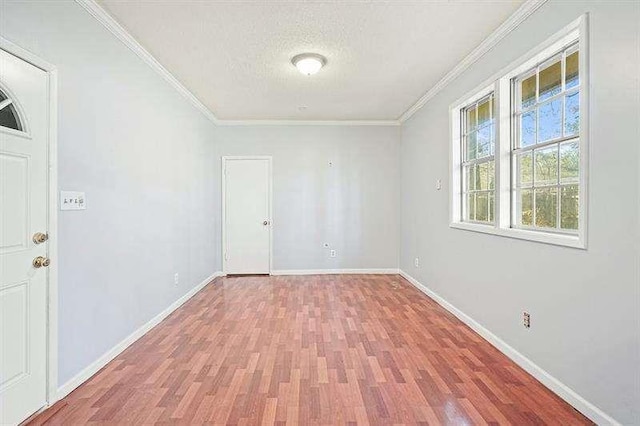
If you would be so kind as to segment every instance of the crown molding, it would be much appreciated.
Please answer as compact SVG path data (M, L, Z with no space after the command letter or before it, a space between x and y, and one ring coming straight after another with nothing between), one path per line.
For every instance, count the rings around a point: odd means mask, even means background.
M207 107L169 71L102 7L94 0L74 0L122 42L141 59L162 77L197 109L216 125L233 126L278 125L309 125L332 126L399 126L400 122L396 120L221 120Z
M197 109L216 125L233 126L278 125L355 126L399 126L411 117L433 97L496 45L537 9L548 0L528 0L488 37L438 82L412 106L407 110L396 120L221 120L174 76L123 27L104 9L94 0L74 0L82 7L171 85Z
M221 126L399 126L402 124L397 120L280 120L274 119L276 120L218 120L217 124Z
M74 0L80 5L122 42L141 59L146 63L172 86L195 107L207 117L213 123L217 124L219 121L210 109L205 106L198 98L181 83L150 53L123 27L104 9L94 0Z
M506 36L514 30L533 13L544 4L548 0L527 0L504 22L479 45L440 80L421 97L417 102L403 113L397 120L402 124L410 118L432 98L454 80L500 42Z

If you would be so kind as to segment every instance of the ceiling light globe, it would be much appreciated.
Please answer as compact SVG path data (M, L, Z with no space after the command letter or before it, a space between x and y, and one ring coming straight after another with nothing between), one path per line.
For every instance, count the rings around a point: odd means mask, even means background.
M326 63L326 58L320 55L311 53L296 55L291 61L293 65L297 68L299 72L305 75L312 75L317 73Z

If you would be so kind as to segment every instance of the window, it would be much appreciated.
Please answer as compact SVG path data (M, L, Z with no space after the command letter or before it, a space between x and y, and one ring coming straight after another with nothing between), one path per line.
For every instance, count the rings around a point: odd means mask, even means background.
M577 232L579 225L579 181L580 163L579 146L580 110L579 51L576 43L530 70L512 79L512 92L515 96L512 124L515 141L511 156L515 163L514 169L515 226L524 228L543 229L561 232Z
M19 131L23 131L23 128L12 100L3 92L0 89L0 127L8 128Z
M462 147L463 157L461 165L462 185L462 220L468 222L493 223L495 216L495 157L494 97L493 92L461 110L462 136Z
M523 59L510 66L485 83L484 87L464 97L451 107L452 157L451 227L580 248L586 245L586 211L587 135L586 128L587 86L585 17L581 17Z

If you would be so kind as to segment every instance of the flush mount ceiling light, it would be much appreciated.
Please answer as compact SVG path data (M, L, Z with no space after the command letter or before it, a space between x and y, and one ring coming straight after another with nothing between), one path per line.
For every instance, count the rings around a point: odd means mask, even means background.
M291 59L291 63L297 68L299 72L305 75L311 75L316 73L325 65L327 61L325 57L319 54L313 53L304 53L295 56Z

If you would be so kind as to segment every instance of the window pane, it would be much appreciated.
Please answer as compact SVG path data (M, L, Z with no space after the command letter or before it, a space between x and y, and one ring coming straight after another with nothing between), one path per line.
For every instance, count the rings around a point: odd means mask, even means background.
M538 142L542 142L561 137L562 133L562 99L556 99L552 101L542 105L539 108L538 138Z
M533 190L529 189L525 189L520 191L520 196L518 199L518 209L520 217L520 222L522 225L529 226L533 225Z
M466 212L467 216L464 220L475 220L475 201L476 197L475 193L469 193L471 194L467 194L467 198L466 199L467 205Z
M488 163L488 174L489 186L488 184L489 189L494 189L495 187L495 161L491 161L489 162Z
M567 229L576 230L578 229L579 193L578 185L572 185L561 188L561 229Z
M480 158L491 155L492 151L493 137L492 133L493 131L493 125L489 125L480 128L477 132L477 157Z
M488 211L489 216L488 221L490 222L494 222L495 216L495 194L492 190L489 194L489 213Z
M477 126L476 107L474 105L474 107L467 109L466 128L466 132L468 132L472 130Z
M480 190L485 190L492 189L494 180L493 161L481 163L477 165L478 174L477 189Z
M580 106L579 101L579 91L565 97L565 135L573 135L579 133L579 110Z
M566 78L565 85L566 89L577 86L579 83L579 52L577 51L566 57Z
M475 131L470 133L466 137L466 156L465 160L474 160L477 156L477 134Z
M517 181L516 185L519 187L527 186L531 186L533 181L532 157L532 153L531 151L518 155L516 161L517 175Z
M476 165L468 165L464 167L465 178L466 190L464 191L472 191L476 189L475 180Z
M535 189L535 226L537 227L556 228L557 210L557 188L544 188L542 189Z
M524 114L521 117L520 144L520 146L525 147L536 143L536 114L535 110Z
M534 174L535 182L535 186L548 185L554 185L558 183L558 145L552 145L552 146L535 151L535 176Z
M560 145L560 179L561 183L577 182L579 178L579 172L580 158L578 141L570 141L572 142L567 142Z
M16 130L23 131L22 127L18 118L18 115L15 109L13 104L9 104L9 105L0 110L0 126Z
M485 101L478 105L478 127L488 124L491 118L491 104L490 99L485 100Z
M535 97L536 95L536 76L535 74L530 77L526 79L521 82L521 88L522 108L526 108L534 105L536 101Z
M488 193L484 192L476 194L476 221L481 221L485 222L488 221Z
M558 61L552 64L546 68L541 70L539 74L539 81L540 87L539 92L539 102L549 98L554 95L560 93L562 87L561 82L561 63L559 59Z

